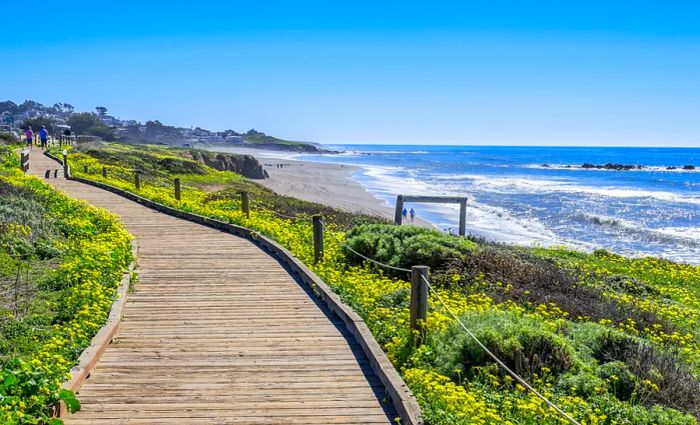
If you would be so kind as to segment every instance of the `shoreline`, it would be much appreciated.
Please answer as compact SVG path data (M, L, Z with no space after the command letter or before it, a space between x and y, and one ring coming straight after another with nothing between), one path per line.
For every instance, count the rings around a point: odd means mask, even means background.
M382 217L394 221L394 207L373 195L360 183L353 178L354 174L362 170L360 166L300 160L283 158L279 151L273 151L247 148L214 146L207 146L206 150L218 152L250 155L255 157L271 177L254 181L279 194L314 202L345 211ZM436 224L416 216L415 222L404 223L429 228L437 228Z

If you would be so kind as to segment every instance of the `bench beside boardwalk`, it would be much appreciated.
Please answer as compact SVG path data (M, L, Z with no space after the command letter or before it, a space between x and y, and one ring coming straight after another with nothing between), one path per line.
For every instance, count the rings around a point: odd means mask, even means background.
M79 390L82 411L67 417L66 424L226 424L230 423L271 424L382 424L394 423L396 413L389 403L384 402L385 389L373 372L361 348L346 330L343 323L324 308L271 257L248 240L163 214L111 193L88 185L63 179L59 170L59 178L46 180L70 195L118 214L138 243L138 281L135 292L129 294L117 336L99 360L96 368ZM30 173L43 178L46 170L60 168L54 161L34 151L30 163Z

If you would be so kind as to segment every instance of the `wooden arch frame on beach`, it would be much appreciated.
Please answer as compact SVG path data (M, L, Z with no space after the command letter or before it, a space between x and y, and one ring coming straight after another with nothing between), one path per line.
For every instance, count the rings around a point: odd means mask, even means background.
M464 197L434 196L416 196L398 195L397 197L395 213L395 225L402 225L402 213L405 202L432 203L456 203L460 205L459 230L459 235L463 237L466 233L466 206L468 198Z

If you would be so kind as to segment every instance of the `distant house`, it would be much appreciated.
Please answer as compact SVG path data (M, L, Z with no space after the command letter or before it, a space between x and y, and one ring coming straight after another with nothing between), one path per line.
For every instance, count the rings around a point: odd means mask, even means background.
M209 131L204 129L198 128L197 128L193 131L193 135L197 137L205 138L211 136L212 133Z
M226 143L237 144L243 144L244 142L244 140L242 136L232 136L232 135L224 138L224 140Z

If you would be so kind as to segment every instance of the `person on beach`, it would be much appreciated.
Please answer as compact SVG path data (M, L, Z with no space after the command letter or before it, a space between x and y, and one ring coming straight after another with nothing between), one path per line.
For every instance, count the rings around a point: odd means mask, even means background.
M33 141L34 135L30 125L28 126L25 132L27 146L28 146L31 150Z
M413 222L414 222L415 216L415 211L412 207L410 210L410 221Z
M403 208L402 212L403 220L405 221L407 217L408 212L406 208Z
M47 146L48 135L48 131L46 129L43 125L39 133L40 140L40 144L41 148L45 149Z

